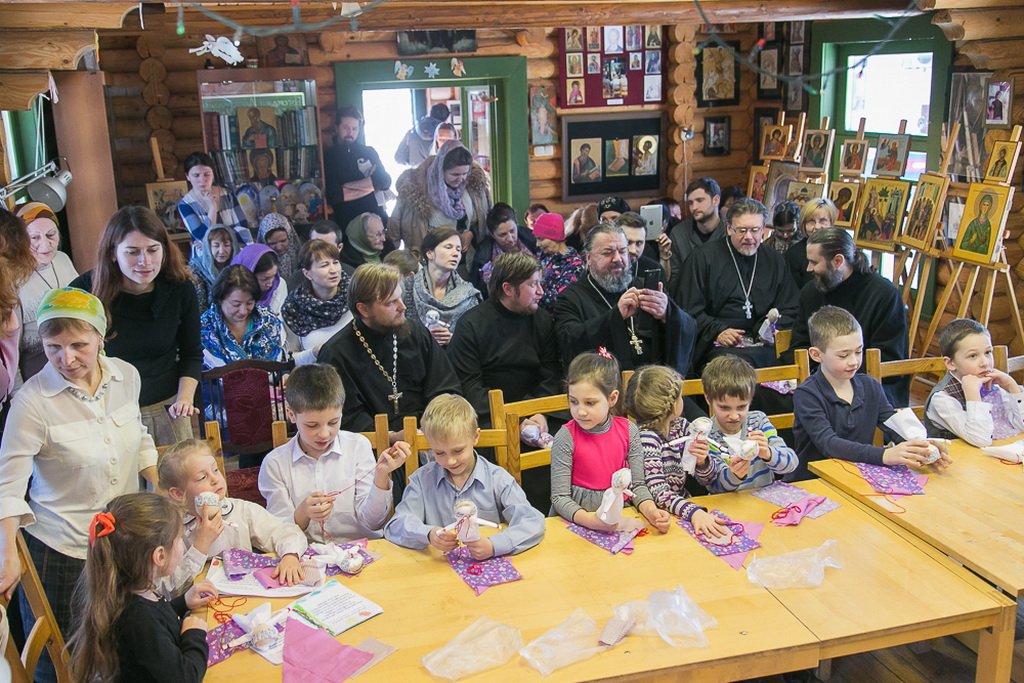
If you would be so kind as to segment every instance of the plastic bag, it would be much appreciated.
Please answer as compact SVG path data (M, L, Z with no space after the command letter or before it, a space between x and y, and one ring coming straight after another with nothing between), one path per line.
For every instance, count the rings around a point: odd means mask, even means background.
M751 561L747 571L748 577L751 582L769 589L802 588L811 588L820 586L823 580L826 567L841 568L836 540L829 540L817 547L804 549L772 557L756 558Z
M558 669L579 661L589 658L608 648L597 645L600 634L598 626L583 609L579 608L572 613L568 619L539 637L520 650L522 657L545 677Z
M647 601L631 601L615 607L613 613L619 619L636 621L630 635L658 635L671 646L707 647L708 643L704 630L717 626L717 621L701 608L689 597L682 585L671 591L653 591Z
M470 675L503 665L511 659L522 646L522 637L519 630L485 617L481 617L443 646L425 655L421 661L432 675L454 681Z

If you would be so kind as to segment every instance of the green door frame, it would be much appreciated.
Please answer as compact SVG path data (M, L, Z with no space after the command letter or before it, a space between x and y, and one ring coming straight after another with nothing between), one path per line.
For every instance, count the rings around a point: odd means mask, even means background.
M523 212L529 203L529 178L526 59L522 57L463 58L466 75L460 78L450 75L449 58L403 60L404 64L412 68L412 77L401 80L395 76L395 60L335 62L335 87L338 107L351 106L362 108L362 94L364 90L403 88L460 87L475 85L492 85L497 99L494 103L493 152L491 179L493 200L506 202ZM431 79L426 76L426 67L432 63L449 75ZM463 120L467 122L469 112L464 105Z

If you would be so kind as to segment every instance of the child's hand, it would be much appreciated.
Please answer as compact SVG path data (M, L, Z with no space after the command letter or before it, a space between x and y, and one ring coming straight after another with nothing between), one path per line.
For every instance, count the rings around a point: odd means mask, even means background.
M758 457L766 461L770 460L771 457L771 453L767 439L760 430L753 430L748 432L747 439L753 441L759 445Z
M441 527L437 527L428 532L428 540L430 545L443 552L448 552L455 549L458 545L458 538L456 532L447 530Z
M751 462L736 456L731 456L728 462L728 468L738 479L745 479L749 472Z
M223 531L224 523L220 506L203 505L197 516L198 523L193 538L193 546L202 553L208 554L210 547Z
M965 399L971 401L981 401L981 388L990 381L987 377L976 375L964 375L961 379Z
M1008 374L997 369L993 369L984 374L994 385L999 386L1009 393L1014 394L1022 392L1019 384Z
M651 500L645 500L638 508L641 513L645 518L655 529L661 533L667 533L671 524L671 515L666 511L661 509Z
M590 512L583 510L579 510L573 516L572 522L578 525L592 530L604 532L612 532L617 531L617 525L607 523L600 519L595 512Z
M336 496L330 496L320 492L314 492L305 499L302 504L303 512L308 519L314 521L323 521L327 519L333 510L333 504Z
M706 439L694 439L689 442L688 451L691 455L695 456L699 464L703 464L709 456L709 447Z
M715 516L708 512L703 510L698 510L691 516L691 522L696 532L705 536L714 538L721 537L728 535L731 531L725 524L725 520Z
M929 444L927 441L915 440L913 441L906 441L892 447L885 449L883 456L883 463L890 466L897 465L908 465L919 469L929 457Z
M290 586L303 580L304 576L300 561L297 555L293 553L289 553L282 557L272 576L280 583Z
M396 441L392 446L381 452L376 465L374 479L376 487L387 491L390 486L390 474L404 464L408 458L413 456L411 445L404 441Z
M478 560L485 560L494 556L494 550L492 542L486 538L482 538L476 541L468 542L465 544L473 559Z
M208 631L206 619L192 614L187 614L182 620L180 633L184 634L186 631L194 629L199 629L205 632Z
M202 579L196 581L186 593L185 598L186 605L190 611L207 605L215 600L219 597L218 591L210 581L206 579Z
M946 469L953 462L949 454L949 441L946 439L932 438L927 441L938 448L940 454L940 458L932 464L940 471Z

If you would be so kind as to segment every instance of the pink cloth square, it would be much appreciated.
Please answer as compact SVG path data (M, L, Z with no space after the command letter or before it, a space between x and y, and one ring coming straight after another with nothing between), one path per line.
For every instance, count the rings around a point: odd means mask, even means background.
M712 510L711 515L727 520L727 524L734 534L734 538L729 545L723 546L708 542L702 535L697 534L692 524L681 519L678 524L688 532L699 543L715 555L722 559L735 570L740 568L750 552L760 546L758 539L764 528L765 524L757 522L738 522L732 520L720 510Z
M905 465L891 466L880 466L859 462L855 464L862 477L868 482L877 493L903 495L920 495L925 493L922 480Z
M282 683L336 683L347 679L370 660L374 655L340 643L325 630L309 627L295 619L290 619L286 622L282 669Z
M798 526L805 516L809 516L817 509L829 500L823 496L807 496L773 513L772 518L773 523L777 526Z
M597 531L569 522L567 527L569 531L602 548L613 554L619 553L630 554L634 551L633 540L640 530L636 529L630 531L608 532Z

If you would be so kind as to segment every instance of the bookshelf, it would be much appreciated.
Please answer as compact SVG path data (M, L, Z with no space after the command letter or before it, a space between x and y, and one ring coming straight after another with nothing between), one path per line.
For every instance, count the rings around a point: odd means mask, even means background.
M219 182L235 194L251 223L256 224L263 215L272 211L286 214L295 224L309 224L324 217L322 152L315 75L313 69L302 67L203 70L197 72L200 106L205 150L215 161Z

